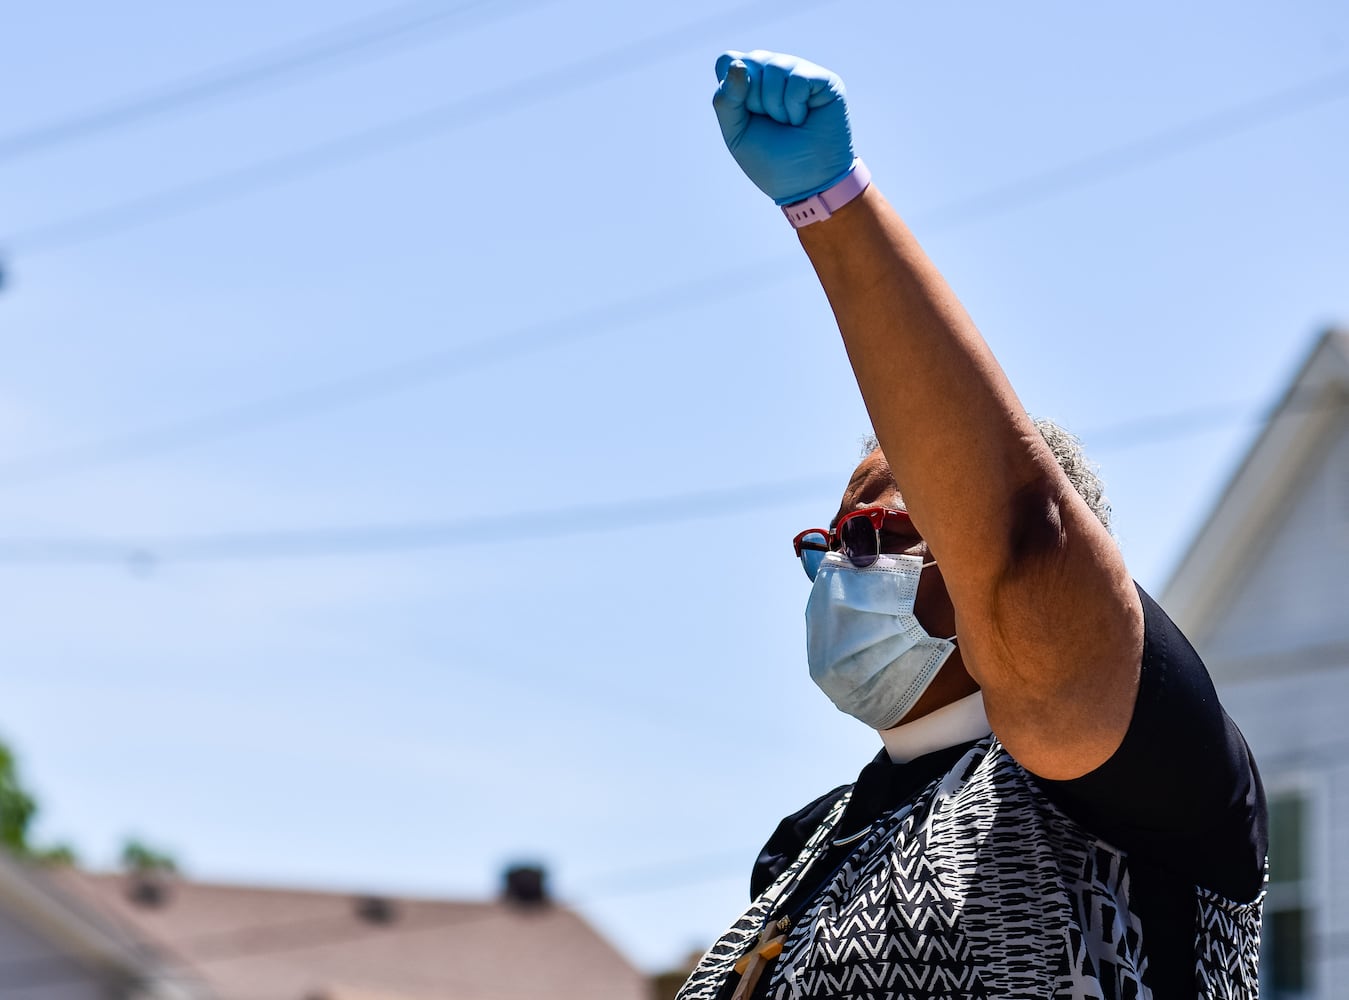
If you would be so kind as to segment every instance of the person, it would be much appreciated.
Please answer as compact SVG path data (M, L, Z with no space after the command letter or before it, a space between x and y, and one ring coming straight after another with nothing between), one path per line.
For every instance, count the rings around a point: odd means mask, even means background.
M714 106L727 147L750 180L784 209L828 297L875 432L875 446L857 468L828 527L806 530L793 543L813 584L806 611L809 673L837 707L879 732L884 747L852 784L836 788L782 821L754 865L751 906L704 956L679 994L679 1000L973 998L1255 997L1267 834L1264 796L1255 763L1240 733L1222 709L1200 657L1154 601L1133 583L1103 519L1099 493L1060 433L1029 418L985 341L855 153L843 84L837 75L802 59L763 50L720 56Z

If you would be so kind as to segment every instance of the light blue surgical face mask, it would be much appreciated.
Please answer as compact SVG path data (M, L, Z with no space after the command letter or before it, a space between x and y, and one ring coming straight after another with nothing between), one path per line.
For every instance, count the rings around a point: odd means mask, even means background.
M930 636L915 617L914 606L919 578L925 564L917 556L881 555L869 567L857 567L836 551L825 555L813 585L806 612L808 662L812 678L840 710L879 730L894 727L918 700L955 648L953 641Z

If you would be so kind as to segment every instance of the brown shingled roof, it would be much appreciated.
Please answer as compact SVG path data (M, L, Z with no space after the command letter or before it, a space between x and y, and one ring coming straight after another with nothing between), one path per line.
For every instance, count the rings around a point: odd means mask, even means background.
M646 1000L650 997L647 979L573 911L553 903L468 902L363 897L340 893L257 888L171 880L159 906L133 902L127 876L90 874L72 870L60 876L67 888L134 927L150 943L182 960L188 974L205 982L221 1000Z

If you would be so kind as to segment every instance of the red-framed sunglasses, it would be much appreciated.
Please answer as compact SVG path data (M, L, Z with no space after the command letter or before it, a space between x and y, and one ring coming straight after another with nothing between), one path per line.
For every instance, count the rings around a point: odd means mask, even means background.
M881 552L881 532L887 522L898 520L907 524L911 519L905 511L879 507L859 509L846 515L832 529L814 528L800 532L793 540L793 547L809 579L814 580L827 552L837 550L854 565L862 569L873 564Z

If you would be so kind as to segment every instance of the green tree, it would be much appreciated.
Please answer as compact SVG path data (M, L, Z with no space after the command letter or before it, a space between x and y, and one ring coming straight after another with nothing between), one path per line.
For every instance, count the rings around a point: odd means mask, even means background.
M175 859L167 853L148 846L138 839L132 838L124 843L121 854L121 863L124 870L130 873L139 875L152 874L172 875L178 872L178 865Z
M13 855L27 860L56 864L67 864L75 862L75 854L68 845L60 844L41 846L32 842L32 826L38 812L37 800L23 787L14 753L6 743L0 740L0 846Z

